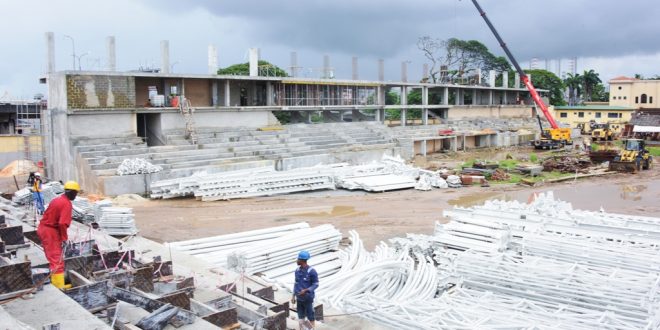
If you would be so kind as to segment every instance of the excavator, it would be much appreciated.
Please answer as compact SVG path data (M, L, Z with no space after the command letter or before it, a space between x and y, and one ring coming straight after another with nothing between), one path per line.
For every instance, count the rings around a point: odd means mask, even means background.
M634 173L643 170L648 170L652 168L653 162L653 158L645 146L645 141L641 139L628 139L623 141L623 149L615 159L609 163L609 171L629 172Z
M538 109L540 109L551 127L544 129L540 117L537 112L537 118L541 132L541 138L537 140L532 141L532 145L537 149L551 149L560 148L573 143L571 136L571 128L560 128L528 77L524 72L515 58L477 1L478 0L472 0L472 2L486 23L520 76L521 80L528 90Z

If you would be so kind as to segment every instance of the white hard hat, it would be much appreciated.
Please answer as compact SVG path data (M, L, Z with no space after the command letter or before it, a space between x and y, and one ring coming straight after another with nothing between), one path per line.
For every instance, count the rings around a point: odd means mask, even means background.
M40 176L42 175L38 172L35 172L34 175L36 176Z

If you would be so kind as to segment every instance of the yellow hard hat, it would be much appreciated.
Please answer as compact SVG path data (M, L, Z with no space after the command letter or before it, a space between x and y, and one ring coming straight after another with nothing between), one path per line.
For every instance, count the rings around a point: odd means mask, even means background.
M67 181L64 186L64 189L67 190L71 190L80 191L80 188L79 184L75 181Z

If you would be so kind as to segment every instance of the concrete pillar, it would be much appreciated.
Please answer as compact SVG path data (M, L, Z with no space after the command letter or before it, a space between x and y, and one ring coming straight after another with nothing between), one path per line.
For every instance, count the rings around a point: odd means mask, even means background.
M266 100L267 106L273 106L275 102L274 101L274 88L273 83L269 81L266 86Z
M383 86L378 86L377 91L377 100L376 105L381 106L385 106L385 93L386 95L385 87Z
M489 73L489 86L491 87L495 87L496 73L496 71L494 70L490 70Z
M407 62L405 61L404 60L401 64L401 82L408 82L407 67Z
M443 105L449 105L449 89L448 87L444 87L443 90L443 98L442 96Z
M169 41L167 40L163 40L160 42L161 56L161 73L168 74L170 73L170 66L169 45Z
M503 104L507 104L508 102L507 93L508 95L507 91L502 91L503 98L502 99Z
M359 80L358 61L358 57L354 57L356 56L352 57L352 80Z
M422 124L424 125L428 125L428 113L429 109L427 108L428 104L428 98L429 92L428 87L422 87L422 104L423 106L421 115L422 117Z
M54 33L52 32L46 32L45 35L47 46L47 73L52 73L56 71L55 62L55 54Z
M520 75L516 72L514 76L514 88L520 88Z
M258 48L250 48L249 51L249 76L254 77L259 75L258 68L258 61L259 59L258 54L259 52Z
M361 115L359 110L351 110L351 114L352 120L353 122L357 122L362 121L361 119Z
M323 60L323 79L331 79L330 70L330 60L329 55L324 55Z
M297 77L298 72L297 53L298 52L292 51L290 55L290 60L291 64L290 73L292 77Z
M477 99L478 95L478 91L477 89L473 89L472 92L472 104L474 105L479 104Z
M477 79L477 85L481 85L482 79L482 73L481 68L477 68L477 73L476 71Z
M378 81L384 81L384 61L383 59L379 59L378 62Z
M421 142L420 149L422 156L426 156L427 154L427 142L426 140L422 140L421 139L420 144Z
M230 88L230 82L229 80L225 80L224 85L224 106L228 107L231 106L230 101L231 103Z
M212 83L212 106L218 106L218 81L216 80L215 79Z
M408 87L402 85L401 90L400 100L401 108L401 115L400 119L401 123L401 126L406 126L407 114L407 105L408 105L407 101Z
M509 87L508 80L509 78L508 71L503 71L502 74L502 78L503 82L502 87L507 88Z
M455 100L455 104L456 106L461 105L462 101L462 90L458 88L456 89Z
M217 48L213 45L209 45L208 48L208 73L212 75L217 75L218 67L218 61Z
M312 111L307 111L306 114L306 123L311 124L312 122L312 118L313 114Z
M423 69L422 80L426 82L429 78L429 67L427 63L424 63L423 65Z
M489 90L489 96L488 105L493 105L493 90Z
M116 71L116 52L115 37L113 36L108 36L106 39L106 48L108 60L107 65L107 71L111 71L112 72Z

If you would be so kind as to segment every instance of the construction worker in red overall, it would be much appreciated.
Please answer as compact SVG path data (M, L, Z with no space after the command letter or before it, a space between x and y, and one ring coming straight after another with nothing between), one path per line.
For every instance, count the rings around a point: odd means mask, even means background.
M37 233L42 243L46 257L50 265L51 277L51 283L56 287L60 289L66 289L71 287L71 285L65 285L64 272L64 258L62 248L63 243L68 241L68 236L67 231L72 219L72 202L76 197L80 189L79 184L74 181L67 181L64 186L65 193L52 200L44 214L42 219L38 226Z

